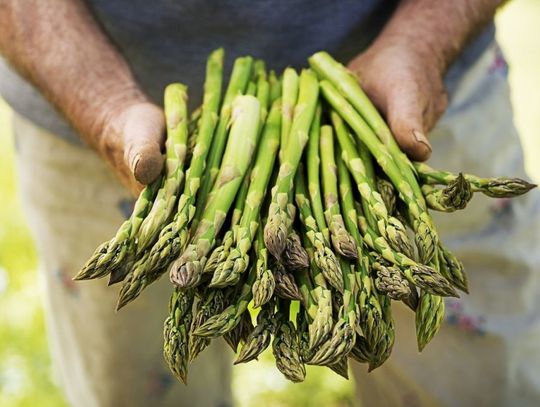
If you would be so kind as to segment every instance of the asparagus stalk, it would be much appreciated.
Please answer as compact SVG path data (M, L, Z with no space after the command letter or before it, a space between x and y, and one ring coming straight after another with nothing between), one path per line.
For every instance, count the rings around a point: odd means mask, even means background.
M372 260L371 263L371 268L376 272L375 286L380 293L385 295L394 300L406 300L411 296L412 292L410 284L400 271L398 267L382 259L380 255L371 253Z
M307 349L308 353L316 348L328 338L332 331L333 327L331 291L319 285L314 286L311 282L307 271L304 270L298 273L299 288L302 298L302 302L307 315L309 316ZM308 252L312 255L312 251L309 247ZM312 267L317 267L312 261ZM316 268L315 273L321 273Z
M311 127L310 132L307 149L306 160L308 186L310 202L319 231L328 234L326 222L324 216L324 212L320 181L320 135L321 107L319 102L316 112L314 120ZM330 236L325 236L328 241Z
M188 125L188 148L190 145L189 138L190 138L192 134L196 132L199 126L200 120L202 113L202 106L199 106L191 113ZM194 147L195 142L193 142L192 147Z
M288 67L283 71L282 86L282 103L281 107L282 111L281 130L281 136L280 143L282 146L286 146L293 119L294 111L298 99L299 87L299 76L293 68Z
M389 214L392 215L396 212L396 203L397 197L394 185L389 181L383 178L377 178L376 183L377 190L380 194L383 201L384 202Z
M259 119L260 105L257 99L251 96L237 96L233 104L232 122L230 135L215 186L210 195L209 200L196 230L190 243L182 255L171 266L170 274L171 282L180 287L192 287L199 283L207 256L214 244L216 235L219 231L249 166L255 147Z
M188 334L192 318L192 307L194 295L192 291L181 292L177 288L171 295L169 306L169 315L164 324L164 344L163 353L165 361L175 376L185 384L187 384L187 369L189 357L188 344Z
M339 318L334 328L331 338L320 346L309 361L310 364L325 365L334 365L349 354L354 345L356 337L355 331L357 316L357 308L355 298L355 276L351 268L350 264L342 259L341 264L341 268L343 272L344 285L343 296L343 304L339 312Z
M334 155L334 137L332 127L326 125L321 127L320 132L320 145L322 174L326 222L329 228L331 240L334 248L340 255L353 259L358 259L358 254L355 242L346 230L339 205L337 181L336 177L337 173Z
M281 260L284 266L285 267L293 272L304 269L309 267L309 260L308 255L306 251L303 247L299 236L293 229L289 235L286 244L285 248L282 254Z
M283 299L292 301L301 299L301 295L298 287L292 274L285 269L280 263L276 261L271 268L274 277L275 283L274 294L278 297Z
M422 351L431 340L441 327L445 310L445 305L442 297L434 295L422 290L420 296L419 304L416 313L416 333L419 352Z
M293 190L293 180L307 140L310 127L314 117L318 98L319 86L315 74L307 69L301 72L299 83L299 91L298 102L295 108L293 120L287 143L283 148L283 152L278 177L272 191L272 200L269 210L268 218L265 228L265 244L268 249L276 258L280 258L285 246L292 220L294 207L289 201L289 195Z
M249 337L252 332L253 332L254 328L249 310L241 314L239 323L237 324L235 328L224 334L223 338L234 352L236 353L240 344L245 342Z
M307 311L300 309L296 316L296 332L298 340L299 346L299 353L301 360L305 363L311 358L312 354L309 348L309 321L311 321L311 317L309 316Z
M188 132L187 126L188 122L187 103L187 87L181 84L171 84L166 87L164 98L164 109L167 128L165 172L165 180L154 201L152 208L140 226L139 232L137 236L137 253L143 252L149 245L153 243L161 228L165 226L173 211L184 175L183 169L184 161L186 156Z
M192 334L196 329L206 322L209 318L222 312L225 307L225 302L223 290L209 290L209 292L199 303L194 317L191 323L188 348L189 362L193 362L198 355L209 345L211 340L208 338L198 337Z
M249 81L246 88L245 95L256 96L257 86L255 82L253 81Z
M183 84L172 84L165 89L164 106L167 129L166 151L165 180L155 199L152 207L147 216L141 224L137 236L137 247L138 259L133 268L123 275L124 283L119 294L118 309L122 307L137 297L145 286L148 281L147 275L149 271L147 267L150 256L150 251L146 249L157 237L161 228L167 224L177 203L177 198L184 175L183 168L187 149L186 145L188 136L187 89ZM116 276L111 281L117 281L120 276Z
M364 167L365 171L365 179L371 189L380 193L377 187L373 160L369 151L362 142L358 141L357 144L357 152ZM371 211L368 200L362 199L360 201L365 218L372 229L376 231L379 229L377 219ZM344 133L346 129L346 126L338 115L335 114L334 121L337 125L336 128ZM412 248L407 244L402 247L403 250L408 250L407 255L412 256ZM390 216L390 211L389 211L385 201L381 193L381 197ZM389 215L389 222L392 223L391 219ZM348 133L350 138L352 137L349 131ZM399 245L399 242L395 243Z
M262 228L257 228L256 250L257 255L256 272L256 279L252 287L253 303L254 308L260 307L269 302L273 296L276 284L273 273L268 266L268 257L267 250L264 245L262 230Z
M307 197L307 190L302 168L297 172L295 181L296 189L295 199L300 214L300 218L305 228L305 233L310 242L313 247L313 251L314 261L321 270L323 275L327 282L339 291L343 291L343 277L340 266L336 256L328 246L328 244L322 233L318 230L317 223L312 213L309 201Z
M389 357L392 351L395 340L395 333L394 322L392 318L391 306L391 302L389 298L385 296L379 296L383 318L383 333L379 341L371 350L371 356L369 359L369 366L368 371L371 371L382 365Z
M355 344L349 353L349 357L353 359L359 363L368 363L371 358L372 360L372 356L370 353L369 347L365 338L357 333L356 338Z
M228 130L234 108L233 103L237 95L244 93L250 79L253 63L253 59L249 56L238 58L235 60L228 85L219 114L214 119L214 127L218 123L207 158L204 176L199 180L200 184L200 188L198 202L203 203L198 205L196 218L200 218L209 194L213 186L220 169L220 165L227 140Z
M270 85L269 100L270 104L271 104L281 97L281 90L282 86L281 79L276 77L275 71L271 70L268 77L269 87Z
M267 78L265 67L265 63L261 60L257 60L254 65L254 71L256 75L257 85L256 96L261 106L260 120L261 122L260 129L263 129L263 127L266 122L267 117L269 108L273 102L270 99L270 84Z
M85 280L103 277L118 270L122 270L123 261L132 254L134 245L134 240L139 226L151 207L154 199L161 184L162 178L161 175L157 180L144 188L136 201L130 218L123 222L116 234L112 239L100 245L76 276L72 279L77 280Z
M460 173L456 179L448 184L444 189L436 188L430 185L423 185L421 188L429 208L432 209L444 212L453 212L457 210L465 209L466 205L471 199L473 195L470 184L461 173Z
M343 122L337 113L332 112L331 117L340 146L341 153L341 157L354 178L358 189L367 208L365 211L369 216L373 216L372 227L376 227L381 235L395 250L412 257L413 250L406 235L405 228L397 218L389 216L384 202L380 194L374 189L375 183L374 177L369 174L366 168L365 163L360 157L351 138L348 133Z
M222 336L231 331L240 323L242 315L247 309L248 304L252 299L252 286L256 276L256 275L253 269L249 274L241 289L239 296L234 304L227 307L222 313L213 316L200 326L193 331L193 335L201 337L210 337L210 338Z
M273 305L265 304L262 308L257 317L257 324L253 330L246 339L234 363L235 365L241 363L246 363L255 359L270 345L272 333L274 329L274 314Z
M331 338L326 342L322 344L309 361L309 364L318 365L333 365L339 362L344 357L349 354L353 347L356 336L356 334L353 326L344 319L340 318L335 325Z
M328 365L329 368L342 377L347 380L349 379L349 375L348 372L349 368L348 361L347 357L344 357L336 363L331 365Z
M467 277L465 273L463 263L452 253L448 249L441 245L440 244L438 253L439 255L439 263L441 274L457 288L466 293L468 293L468 284Z
M276 367L285 377L293 382L302 382L305 378L306 371L300 356L300 351L299 344L294 325L288 319L288 306L287 309L280 309L276 315L276 329L272 347L273 353L276 360Z
M258 221L261 206L265 197L277 154L279 143L280 109L280 101L276 100L272 107L259 144L254 166L251 172L244 209L238 227L234 228L232 247L225 261L219 263L212 278L211 286L218 287L235 284L246 269L249 262L249 253L259 225Z
M472 192L480 192L487 196L494 198L510 198L519 196L524 194L538 186L519 178L496 177L494 178L483 178L469 174L462 174L466 181L470 184ZM456 180L459 176L446 171L441 171L435 170L424 163L416 163L415 161L414 166L421 180L426 183L431 184L436 184L449 185Z
M245 175L239 191L235 199L234 208L231 217L229 229L225 233L221 241L220 245L213 249L204 266L203 271L205 273L214 273L219 265L225 261L228 257L233 244L234 244L234 235L233 231L240 221L244 209L249 187L250 179L252 170L250 169L246 175Z

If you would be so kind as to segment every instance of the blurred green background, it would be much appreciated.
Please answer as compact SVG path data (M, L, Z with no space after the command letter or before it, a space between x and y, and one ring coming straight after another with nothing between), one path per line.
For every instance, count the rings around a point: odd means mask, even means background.
M41 301L40 280L37 271L38 259L18 200L9 109L0 98L0 407L26 406L61 407L65 405L61 392L55 387L51 370ZM516 124L521 134L529 172L536 180L540 180L540 167L537 156L540 152L540 50L540 0L513 0L497 14L498 38L510 64L510 77ZM260 362L236 368L233 386L238 406L307 406L315 404L325 406L348 406L352 404L352 384L321 368L309 368L306 382L300 385L289 384L273 366L270 355L265 355Z

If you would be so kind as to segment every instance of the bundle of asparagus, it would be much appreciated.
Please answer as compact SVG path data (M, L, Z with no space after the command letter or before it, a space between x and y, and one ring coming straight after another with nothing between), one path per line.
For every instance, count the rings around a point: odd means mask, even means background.
M168 314L164 326L164 356L173 373L185 383L189 364L214 338L223 337L237 354L236 364L254 360L271 344L277 367L290 381L304 381L306 364L326 366L346 378L350 358L376 369L390 356L395 337L391 301L401 301L415 312L418 347L421 351L437 332L444 316L444 298L469 291L462 263L441 243L428 209L447 212L463 209L477 191L494 198L520 196L535 186L518 178L484 178L435 170L424 164L412 163L400 150L389 129L352 74L324 51L309 57L310 68L299 73L288 67L279 79L273 71L266 72L265 62L246 57L236 59L225 94L221 97L224 52L219 48L208 57L202 106L189 117L187 109L187 88L175 83L165 89L164 105L167 127L165 164L162 176L142 191L131 214L111 240L100 245L75 279L82 280L109 276L111 284L122 282L117 309L134 300L148 286L167 272L173 285Z

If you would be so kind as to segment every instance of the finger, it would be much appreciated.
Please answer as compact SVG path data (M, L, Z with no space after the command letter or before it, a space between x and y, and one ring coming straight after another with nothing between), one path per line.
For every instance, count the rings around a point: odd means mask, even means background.
M136 180L142 184L148 184L155 180L159 175L163 166L163 159L161 151L161 146L165 127L163 115L160 109L152 105L142 105L139 107L134 107L126 121L124 129L124 159Z
M424 116L424 121L426 131L431 131L435 126L446 110L448 105L448 97L446 92L443 88L439 93L438 97L433 98L429 108Z
M418 161L426 161L431 155L432 151L432 147L425 134L424 117L422 103L416 98L403 95L396 95L397 97L390 98L388 105L387 114L389 125L401 149L412 159ZM406 95L417 95L417 92L411 92Z

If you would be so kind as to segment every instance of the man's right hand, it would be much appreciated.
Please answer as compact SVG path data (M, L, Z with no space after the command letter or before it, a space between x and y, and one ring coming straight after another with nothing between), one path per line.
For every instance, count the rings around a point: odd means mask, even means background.
M112 167L120 179L132 192L137 193L142 189L143 185L148 184L157 178L163 166L163 157L160 149L163 144L165 126L163 110L150 102L136 102L127 104L109 114L103 123L103 127L96 141L95 146L99 153Z
M147 184L156 179L163 165L163 159L160 151L165 127L163 113L159 107L149 102L133 76L127 63L102 31L83 0L6 0L0 6L0 53L23 75L36 86L65 117L86 142L100 154L112 167L123 183L135 193L140 191L143 184Z

